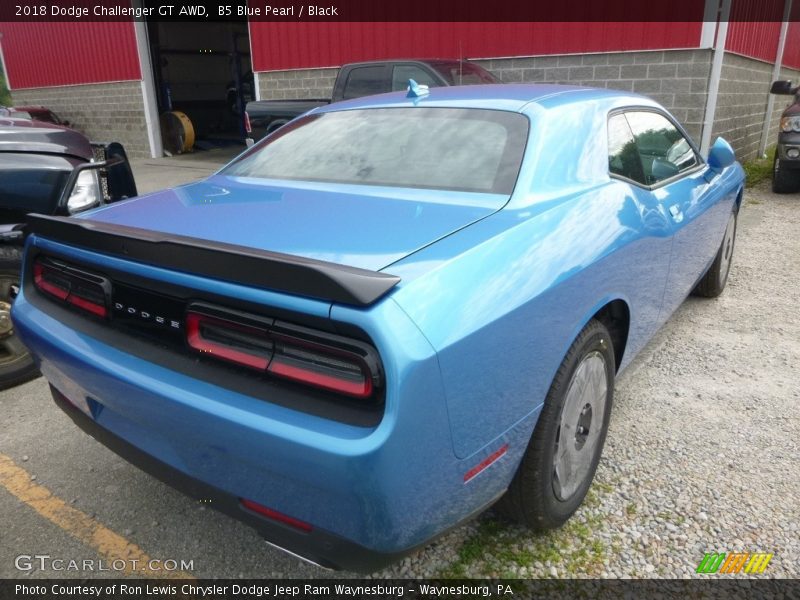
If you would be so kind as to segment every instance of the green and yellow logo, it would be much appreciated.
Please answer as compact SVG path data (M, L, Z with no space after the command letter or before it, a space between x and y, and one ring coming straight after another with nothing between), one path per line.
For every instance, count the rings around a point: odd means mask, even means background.
M717 573L726 574L737 574L743 572L746 574L759 574L765 571L773 555L772 553L706 553L697 568L695 573L704 574L713 574Z

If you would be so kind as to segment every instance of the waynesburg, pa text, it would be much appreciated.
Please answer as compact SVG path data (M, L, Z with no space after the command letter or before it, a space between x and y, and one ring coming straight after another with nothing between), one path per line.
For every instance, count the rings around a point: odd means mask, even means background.
M448 585L424 583L401 585L335 583L331 585L304 584L300 585L273 584L265 585L252 584L202 585L188 583L180 584L138 584L80 585L59 583L47 586L41 585L15 584L15 593L17 597L75 596L95 597L120 595L133 597L190 595L196 598L208 598L240 596L247 597L273 597L277 598L302 597L306 598L316 596L320 598L339 597L395 597L402 598L409 594L433 598L451 596L485 597L500 596L513 597L514 593L510 585L500 583L491 585L479 584L468 584Z

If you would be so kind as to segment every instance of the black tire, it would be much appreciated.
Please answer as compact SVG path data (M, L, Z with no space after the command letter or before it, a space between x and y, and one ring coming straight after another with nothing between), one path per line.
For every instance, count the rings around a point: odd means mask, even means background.
M725 288L727 282L734 251L738 214L735 210L730 216L723 239L717 254L710 267L697 284L691 294L708 298L718 297Z
M800 171L792 170L781 167L781 162L778 156L777 148L773 164L772 191L780 194L796 192L800 187Z
M20 248L0 245L0 390L15 386L37 377L39 372L30 353L14 333L10 321L9 309L12 302L12 288L19 285L22 253Z
M269 135L283 126L289 122L289 120L283 119L277 119L279 120L272 121L267 128L265 135Z
M597 320L591 320L570 347L554 378L527 449L507 492L497 505L499 512L538 531L560 527L568 520L581 504L592 482L602 451L608 427L613 399L615 360L611 336L605 326ZM599 385L593 388L598 398L603 398L603 405L596 415L590 410L581 412L574 411L585 400L577 391L571 396L571 388L591 361L594 376L605 375L605 393ZM581 458L581 468L572 482L565 476L566 485L560 485L557 462L559 449L566 455L571 446L563 446L565 427L574 432L567 439ZM582 445L579 439L580 424L586 425L587 434ZM576 423L572 423L571 414L576 416ZM568 411L563 422L564 409ZM584 449L588 454L579 455Z

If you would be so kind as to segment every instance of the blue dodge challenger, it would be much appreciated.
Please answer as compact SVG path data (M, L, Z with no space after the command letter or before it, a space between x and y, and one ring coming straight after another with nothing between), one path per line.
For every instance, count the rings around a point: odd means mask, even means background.
M326 567L370 571L387 564L491 505L534 529L558 528L578 509L593 479L609 424L615 379L689 293L712 297L722 293L730 270L744 175L727 142L718 139L705 158L670 113L646 97L614 91L550 85L498 85L426 89L411 82L409 91L353 100L316 109L283 127L204 181L109 205L73 218L32 216L20 292L13 306L14 324L49 381L55 401L83 430L147 471L257 528L271 544Z

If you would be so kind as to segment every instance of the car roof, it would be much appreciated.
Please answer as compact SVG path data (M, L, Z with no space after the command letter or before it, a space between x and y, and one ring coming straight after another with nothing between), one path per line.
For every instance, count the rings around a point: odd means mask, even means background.
M93 157L93 151L89 140L82 134L74 130L47 122L9 117L0 117L0 152L23 152L68 154L88 160Z
M421 106L464 108L484 108L517 112L523 112L529 104L548 105L560 105L578 102L597 100L621 100L631 104L648 105L657 105L650 99L633 93L615 90L556 84L486 84L482 85L431 87L428 94L419 98L409 98L406 91L401 91L359 98L335 103L319 108L313 112L329 112L339 110L368 108Z

